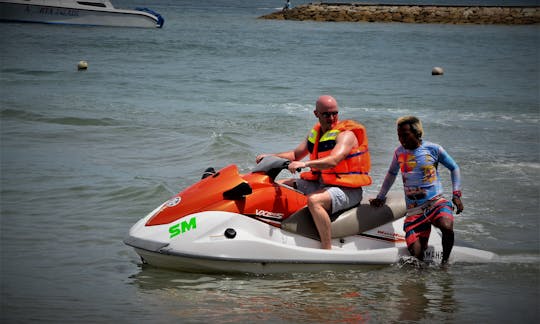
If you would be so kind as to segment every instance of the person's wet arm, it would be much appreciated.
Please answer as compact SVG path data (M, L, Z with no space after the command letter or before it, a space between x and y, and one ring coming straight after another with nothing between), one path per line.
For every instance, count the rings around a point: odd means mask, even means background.
M372 206L379 207L383 205L386 199L386 195L394 183L396 178L399 171L399 163L395 152L391 163L380 190L375 199L370 199L370 203Z
M439 151L439 160L445 167L449 169L451 173L452 191L452 201L456 207L456 213L459 214L464 209L463 204L461 200L461 175L460 168L451 156L441 147Z

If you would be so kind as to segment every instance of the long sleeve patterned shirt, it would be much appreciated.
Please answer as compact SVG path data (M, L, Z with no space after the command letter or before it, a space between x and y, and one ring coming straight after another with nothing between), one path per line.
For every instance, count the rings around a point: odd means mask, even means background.
M384 199L387 193L393 184L399 171L401 171L405 195L406 204L408 209L414 208L422 205L437 196L443 194L443 189L439 178L438 167L439 162L451 171L452 188L454 192L461 190L461 179L459 167L450 155L440 145L426 141L422 141L421 145L414 150L409 150L400 145L396 150L384 181L377 198Z

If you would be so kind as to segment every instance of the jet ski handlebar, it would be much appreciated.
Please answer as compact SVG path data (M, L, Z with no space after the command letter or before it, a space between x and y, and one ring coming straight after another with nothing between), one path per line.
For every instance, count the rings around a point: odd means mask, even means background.
M251 172L260 172L264 173L269 176L273 181L281 171L288 168L290 161L286 159L275 156L270 155L263 158L255 167Z

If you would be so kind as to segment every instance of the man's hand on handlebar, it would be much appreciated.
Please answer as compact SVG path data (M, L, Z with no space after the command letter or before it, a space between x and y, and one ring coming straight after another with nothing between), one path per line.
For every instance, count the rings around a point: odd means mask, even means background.
M291 173L300 172L301 168L306 168L306 162L302 161L293 161L288 165L288 169Z

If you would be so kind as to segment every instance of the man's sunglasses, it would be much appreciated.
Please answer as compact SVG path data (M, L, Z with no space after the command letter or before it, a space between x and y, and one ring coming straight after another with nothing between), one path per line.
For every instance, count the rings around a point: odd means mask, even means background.
M326 118L331 117L329 116L334 116L338 115L338 114L337 110L336 112L323 112L320 114Z

